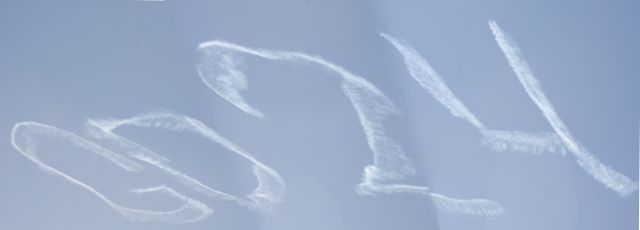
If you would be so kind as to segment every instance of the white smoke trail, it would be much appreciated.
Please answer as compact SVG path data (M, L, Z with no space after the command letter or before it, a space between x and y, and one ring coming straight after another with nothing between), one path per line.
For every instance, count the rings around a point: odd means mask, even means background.
M242 205L267 211L272 211L274 205L281 201L286 192L286 186L283 180L277 172L262 163L248 153L201 122L191 117L165 112L157 112L125 119L109 119L99 120L89 119L87 125L93 137L109 141L120 148L131 157L148 163L157 167L192 189L213 198L234 201ZM239 197L216 190L185 174L169 166L167 162L156 153L115 133L115 129L124 125L143 127L160 128L175 131L188 131L202 136L221 145L239 155L252 163L254 174L258 181L258 185L252 193L247 195L247 199Z
M472 199L464 200L454 199L440 194L434 193L429 194L434 198L434 202L439 209L447 210L455 212L476 215L480 215L493 216L502 215L504 212L503 208L499 205L492 201L487 200L483 199Z
M236 52L255 56L270 60L310 63L317 64L340 75L342 82L342 89L351 102L356 112L369 146L373 153L373 164L366 166L363 175L362 182L358 185L356 190L359 194L368 195L373 195L377 193L410 193L424 195L428 195L438 203L450 205L438 205L446 210L475 214L485 214L502 213L502 208L497 203L483 200L483 202L456 200L457 206L452 203L453 199L439 195L431 196L428 187L394 183L390 181L396 181L414 175L415 171L406 155L398 143L385 135L382 121L386 116L400 112L391 101L376 87L361 77L351 73L342 67L334 64L322 58L298 52L263 50L265 49L254 49L222 41L211 41L200 44L199 48L203 53L203 60L198 66L198 72L202 80L209 88L241 110L248 114L261 118L266 117L263 113L254 108L245 101L240 92L247 89L248 85L247 76L238 68ZM465 203L476 207L480 207L485 211L468 212L467 209L480 210L476 208L446 208L450 207L464 207Z
M35 122L19 122L13 128L11 134L11 142L14 148L45 171L53 175L62 177L70 182L87 190L95 195L112 208L128 219L136 221L157 221L177 223L195 222L207 217L213 212L204 204L196 200L186 197L171 189L164 186L160 186L146 189L140 189L132 190L132 192L139 194L154 192L163 192L169 196L177 199L183 202L183 206L177 209L170 211L160 211L133 209L117 204L101 193L89 185L50 166L39 159L36 153L39 146L39 138L53 138L68 141L73 145L77 147L91 152L97 154L120 167L128 171L135 172L142 170L142 166L118 154L108 150L73 133L51 126Z
M403 56L405 64L411 76L439 102L449 110L451 114L468 122L479 130L484 137L483 142L491 146L493 150L500 151L506 151L539 154L543 152L558 152L564 155L565 151L561 142L555 134L551 133L532 134L515 131L490 130L466 107L448 87L444 81L431 65L415 50L404 42L384 33L379 34L393 45Z
M529 67L520 50L514 41L507 37L495 21L490 20L489 25L497 43L504 54L517 77L531 99L542 112L545 117L568 151L575 156L579 165L597 181L616 192L623 197L638 189L638 183L633 181L603 164L585 148L578 143L573 137L564 123L556 112L553 106L544 94L538 81Z
M455 116L463 119L471 123L475 127L479 129L485 129L485 127L466 107L453 93L448 87L439 75L417 51L400 41L386 34L382 33L380 35L387 40L403 55L406 66L410 74L421 86L427 90L443 105L448 108L451 113Z
M483 144L484 143L491 146L494 151L501 152L507 151L520 153L539 154L546 152L551 153L559 153L563 156L567 153L559 137L553 133L527 133L516 131L488 130L482 131L484 138Z

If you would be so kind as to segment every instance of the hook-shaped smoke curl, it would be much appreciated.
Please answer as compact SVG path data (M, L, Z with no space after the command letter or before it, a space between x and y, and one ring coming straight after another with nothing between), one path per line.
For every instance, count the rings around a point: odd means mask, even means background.
M318 65L332 72L337 73L340 78L342 90L352 104L362 127L370 149L373 153L373 163L365 167L362 180L356 190L359 194L370 195L381 193L412 193L431 197L440 208L451 211L472 214L491 215L503 213L502 207L494 202L480 199L460 200L449 198L439 194L431 193L428 187L405 184L396 182L416 174L410 160L396 141L386 135L382 123L387 116L400 113L395 105L375 86L363 78L350 72L345 69L322 58L298 52L258 49L250 48L227 42L217 40L202 43L199 47L202 57L201 61L198 65L198 72L203 82L217 94L247 114L260 118L267 117L264 113L250 105L242 96L241 91L248 89L248 79L238 64L239 54L254 56L274 61L284 61L296 63L309 63Z

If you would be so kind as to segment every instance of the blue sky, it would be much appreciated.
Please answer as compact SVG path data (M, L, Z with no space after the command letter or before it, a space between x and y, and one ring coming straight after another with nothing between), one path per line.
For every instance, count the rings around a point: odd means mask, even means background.
M623 197L580 168L574 153L495 151L483 139L486 133L455 115L413 76L402 52L380 33L387 34L413 50L433 68L452 93L486 128L544 135L554 132L554 127L536 105L512 69L487 22L493 20L515 41L546 96L575 142L608 167L638 182L640 108L636 64L640 51L638 22L640 4L633 1L398 1L271 1L167 1L159 2L112 1L108 2L36 1L7 1L0 4L0 128L5 138L0 143L0 229L484 229L638 229L638 191ZM163 185L212 209L211 214L192 223L142 222L128 219L90 191L41 169L11 145L11 132L17 122L33 121L64 130L74 135L48 134L38 142L37 158L95 189L117 204L138 209L173 210L186 200L163 193L133 194L129 190ZM233 196L227 200L211 197L161 166L127 155L127 148L91 135L86 120L122 119L160 111L197 120L224 138L210 138L172 126L125 125L114 132L168 159L167 165L211 188ZM417 192L358 194L365 167L374 163L376 141L385 136L395 142L379 141L383 158L392 146L400 146L407 161L392 158L377 165L389 172L414 172L395 182L415 186L452 198L489 200L502 206L504 212L492 217L443 210L433 196ZM364 91L364 117L344 86L340 73L313 62L263 57L225 49L209 60L200 45L210 41L221 41L249 48L310 54L334 64L374 86L396 107L380 120L382 136L366 136L366 121L387 108L374 106L383 98ZM241 110L224 92L208 86L201 63L214 69L205 76L221 77L217 64L225 54L246 77L246 89L240 91L244 101L264 114L263 119ZM281 201L250 204L249 196L260 180L251 171L257 165L274 170L287 187ZM80 137L145 168L131 173L92 151L75 146ZM23 129L18 136L41 135L38 131ZM219 87L227 79L213 77L209 83ZM243 89L242 81L233 86Z

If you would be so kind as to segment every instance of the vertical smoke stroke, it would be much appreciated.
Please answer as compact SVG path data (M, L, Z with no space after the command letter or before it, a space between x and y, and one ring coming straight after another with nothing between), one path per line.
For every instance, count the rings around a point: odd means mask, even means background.
M299 52L277 51L249 48L235 44L217 40L201 43L198 49L202 51L203 57L198 66L198 72L203 82L212 90L220 96L247 114L260 118L265 118L264 114L245 101L240 92L248 88L248 82L247 78L238 65L238 58L233 53L241 53L276 61L284 61L316 64L338 74L342 79L341 87L354 108L365 135L369 147L373 153L373 163L365 167L361 183L355 188L360 195L373 195L379 193L410 193L428 196L434 199L436 204L449 204L451 205L437 205L445 210L465 213L490 215L503 212L502 207L495 202L477 199L469 200L455 200L457 206L450 203L455 199L447 198L441 195L431 195L428 187L394 183L393 181L401 180L414 175L415 171L411 164L410 160L396 141L386 136L382 123L387 116L400 113L395 105L376 87L361 77L351 73L342 67L334 64L320 57L314 56Z
M484 138L483 142L491 146L494 151L506 151L539 154L545 152L553 153L558 152L564 155L565 151L559 138L554 133L540 133L534 134L515 131L490 130L464 105L451 90L433 67L415 50L404 42L384 33L379 34L390 43L403 55L405 64L412 78L418 82L420 86L430 92L435 99L449 110L452 115L460 118L468 122L480 131Z
M128 219L135 221L156 221L176 223L196 222L209 216L212 212L206 205L196 200L187 197L165 186L160 186L144 189L138 189L132 190L133 193L140 194L155 192L162 192L168 196L182 201L183 206L177 209L169 211L160 211L133 209L117 204L91 186L50 166L39 159L36 153L39 146L39 138L54 138L70 142L74 146L96 154L115 164L117 166L125 170L132 172L137 172L144 169L141 165L70 132L51 126L35 122L19 122L13 128L11 134L11 142L14 148L45 171L53 175L62 177L68 181L85 189L92 193L112 208Z
M569 130L556 112L552 104L547 98L541 88L540 84L534 75L516 43L507 36L501 29L495 21L489 20L489 26L500 48L504 54L517 77L531 99L542 112L544 116L569 152L575 156L579 165L597 181L616 192L623 197L638 189L638 183L633 181L603 164L584 147L574 139Z
M125 119L89 119L86 124L94 138L106 140L120 148L131 157L155 166L195 191L213 198L232 201L242 205L271 212L274 205L281 201L286 192L286 186L283 180L277 172L259 161L254 157L198 120L187 116L164 112L156 112ZM252 193L243 198L219 191L206 185L184 173L169 166L167 161L156 153L115 133L114 130L125 125L140 127L158 128L175 131L185 131L195 133L221 145L251 162L254 174L258 181L258 185Z

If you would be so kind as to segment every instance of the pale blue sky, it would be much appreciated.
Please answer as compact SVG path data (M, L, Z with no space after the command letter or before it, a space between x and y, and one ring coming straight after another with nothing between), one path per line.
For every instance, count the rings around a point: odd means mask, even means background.
M410 77L399 53L378 34L382 32L403 39L431 63L451 89L479 119L491 128L532 132L551 132L551 127L523 89L497 45L486 22L493 18L517 42L547 95L576 139L603 162L633 180L638 181L640 96L637 63L640 58L640 3L636 1L310 1L261 1L167 0L163 2L135 2L126 0L77 2L78 1L2 1L0 12L0 138L0 229L403 229L638 229L638 191L624 198L594 180L577 165L574 156L551 154L534 155L492 151L483 145L476 129L454 117ZM290 190L273 215L198 195L156 170L131 175L100 159L63 142L45 141L39 151L42 160L93 186L117 202L133 207L171 209L179 203L160 196L138 196L125 192L130 188L166 184L205 203L215 211L211 217L193 224L138 223L127 220L89 192L58 177L47 174L13 148L9 139L12 126L19 121L38 121L90 138L83 126L87 118L123 118L160 109L196 117L282 174ZM505 215L490 218L439 211L429 199L413 195L359 196L354 190L372 157L356 115L332 73L311 65L274 62L248 57L243 62L250 84L245 98L268 115L263 121L243 113L202 84L196 70L199 43L217 39L257 48L298 51L323 57L372 82L403 111L386 122L387 134L399 142L416 166L417 174L410 182L427 186L439 193L455 197L492 199L505 207ZM149 129L125 128L120 132L169 158L173 166L206 183L235 194L247 194L256 184L247 162L228 154L228 150L193 135Z

